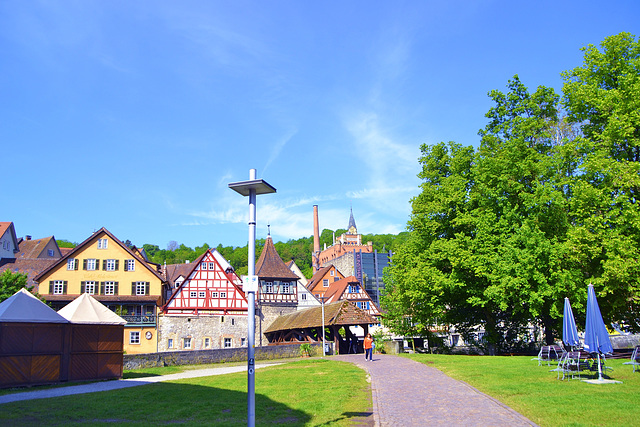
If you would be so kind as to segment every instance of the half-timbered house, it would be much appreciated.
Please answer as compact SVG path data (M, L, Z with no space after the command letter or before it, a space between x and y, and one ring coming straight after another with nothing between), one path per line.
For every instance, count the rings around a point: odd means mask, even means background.
M241 347L246 346L247 328L248 301L243 291L241 282L228 261L215 249L209 249L194 262L178 268L167 267L167 273L175 274L174 290L161 312L158 351L187 350L199 350Z

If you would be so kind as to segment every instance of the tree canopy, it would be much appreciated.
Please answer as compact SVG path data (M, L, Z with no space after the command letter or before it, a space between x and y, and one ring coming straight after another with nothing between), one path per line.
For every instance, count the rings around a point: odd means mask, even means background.
M569 297L578 314L585 304L587 283L595 284L605 321L622 323L632 329L640 329L637 310L640 275L640 211L637 198L640 187L640 45L633 36L625 33L605 39L600 48L586 47L584 64L562 74L565 81L562 99L551 88L540 86L532 94L516 75L508 83L506 92L494 90L488 94L494 104L487 113L488 124L479 132L480 144L477 149L452 142L421 146L421 193L413 199L408 238L398 248L386 276L383 303L389 325L405 325L408 317L416 332L433 329L436 324L452 324L469 341L478 325L486 332L484 344L489 351L511 349L532 339L523 333L530 323L542 325L547 343L552 342L560 326L564 297ZM567 116L558 117L562 107Z

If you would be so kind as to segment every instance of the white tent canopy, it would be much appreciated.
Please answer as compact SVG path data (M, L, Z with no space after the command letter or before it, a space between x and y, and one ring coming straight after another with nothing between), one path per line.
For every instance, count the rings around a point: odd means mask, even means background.
M44 323L69 323L68 320L57 313L37 298L24 288L12 296L1 303L0 304L0 322Z
M90 295L85 293L74 300L58 311L57 313L72 323L89 324L102 324L123 325L127 323L126 321Z

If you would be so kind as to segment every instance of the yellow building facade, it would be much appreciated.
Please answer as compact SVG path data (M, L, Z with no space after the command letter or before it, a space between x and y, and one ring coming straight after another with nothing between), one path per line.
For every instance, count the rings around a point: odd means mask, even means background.
M157 352L157 316L160 308L164 303L163 297L166 282L157 265L148 262L138 250L129 248L103 227L34 279L38 284L38 291L57 311L83 293L88 293L127 321L124 330L124 351L130 354Z

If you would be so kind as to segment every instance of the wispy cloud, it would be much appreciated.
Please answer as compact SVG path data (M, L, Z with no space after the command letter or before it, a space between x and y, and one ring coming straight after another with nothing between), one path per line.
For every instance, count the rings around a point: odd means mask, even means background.
M271 149L270 155L264 167L264 172L266 172L271 164L276 160L287 143L298 131L295 129L291 129L272 146Z

